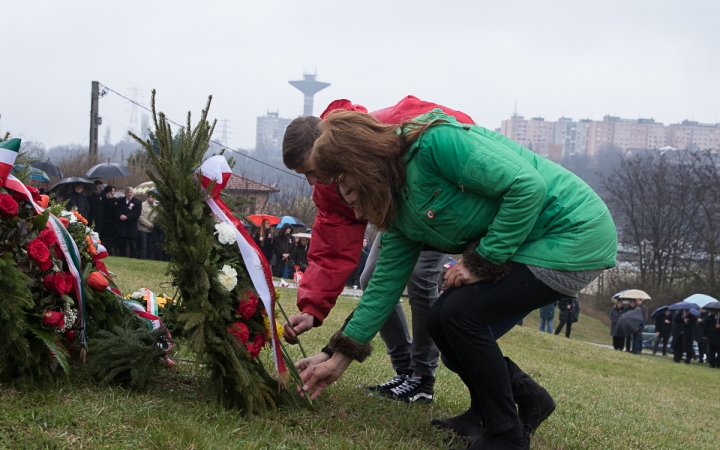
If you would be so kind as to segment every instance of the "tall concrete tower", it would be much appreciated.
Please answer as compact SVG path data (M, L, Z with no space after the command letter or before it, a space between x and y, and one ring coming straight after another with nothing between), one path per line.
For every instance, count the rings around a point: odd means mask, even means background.
M289 81L290 84L299 90L304 94L304 107L303 116L309 116L313 115L313 100L314 94L327 87L330 86L330 83L316 81L317 73L304 73L304 79L297 81Z

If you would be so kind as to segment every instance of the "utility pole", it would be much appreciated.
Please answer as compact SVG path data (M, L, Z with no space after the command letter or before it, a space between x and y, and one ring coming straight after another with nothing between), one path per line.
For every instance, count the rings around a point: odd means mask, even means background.
M93 80L92 84L91 99L91 112L89 150L89 156L90 162L93 166L97 163L98 151L98 145L99 105L99 82Z

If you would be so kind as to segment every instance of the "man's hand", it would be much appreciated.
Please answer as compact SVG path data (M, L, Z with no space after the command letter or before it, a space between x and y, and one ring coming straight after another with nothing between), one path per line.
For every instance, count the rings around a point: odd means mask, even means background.
M655 333L656 337L659 337L660 333L658 332Z
M287 254L282 254L282 259L288 259L289 255L290 254L285 253Z
M447 271L444 277L445 281L441 289L444 290L450 286L459 287L463 285L472 284L479 282L481 278L471 273L464 265L462 261L459 261Z
M120 215L119 219L122 221L126 220L127 218L128 217L124 215Z
M284 336L286 341L291 344L297 344L297 336L313 328L315 317L307 313L302 313L302 314L289 317L289 321L284 324Z
M324 352L320 352L319 354L298 360L295 364L295 367L298 371L301 374L309 368L325 362L331 358L331 356Z
M340 378L352 361L350 358L336 351L331 359L325 362L308 368L301 374L301 378L304 384L302 388L301 395L310 395L311 400L315 400L325 388Z

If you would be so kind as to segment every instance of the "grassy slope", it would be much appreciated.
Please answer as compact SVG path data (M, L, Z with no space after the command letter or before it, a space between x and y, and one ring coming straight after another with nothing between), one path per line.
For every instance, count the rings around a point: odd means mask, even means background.
M442 366L437 371L436 402L431 406L401 404L365 396L357 385L384 381L393 373L379 338L374 343L377 352L364 364L353 364L345 376L322 394L313 411L280 409L274 417L243 418L237 411L226 411L206 400L193 374L198 369L182 361L178 370L163 372L149 393L140 394L120 388L88 386L75 370L72 385L60 384L42 391L23 392L0 386L0 448L152 448L169 449L192 448L310 448L401 448L406 449L447 448L442 444L445 433L429 427L429 418L460 413L468 406L467 394L459 379ZM720 435L713 430L714 417L720 416L720 388L716 380L720 372L695 364L688 366L595 347L576 339L566 339L538 332L535 319L529 318L525 326L516 328L500 341L503 351L546 387L556 399L559 408L535 434L533 449L640 448L677 449L716 448ZM163 264L115 259L107 265L121 277L119 283L126 293L140 287L155 288L164 274ZM320 348L357 302L343 297L324 326L306 335L302 341L308 350ZM591 321L582 317L573 336L604 336ZM290 311L295 291L283 290L283 303Z

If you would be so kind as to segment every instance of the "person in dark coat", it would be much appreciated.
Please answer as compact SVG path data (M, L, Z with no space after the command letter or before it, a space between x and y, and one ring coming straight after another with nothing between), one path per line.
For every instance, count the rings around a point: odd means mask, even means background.
M618 332L617 327L617 322L618 320L625 310L624 305L622 300L618 300L615 306L610 310L609 314L610 322L611 322L610 333L612 337L613 347L615 350L622 351L625 341L625 337Z
M694 332L697 320L688 310L683 310L676 315L673 321L675 325L673 332L673 349L674 355L673 360L678 363L681 361L683 353L687 354L685 364L689 364L694 357L693 340Z
M358 265L346 282L346 286L360 286L360 277L365 268L369 253L371 248L369 244L369 239L364 236L360 259Z
M114 186L107 185L103 190L103 220L102 231L100 231L100 239L110 255L115 256L119 254L117 243L116 244L117 224L118 220L115 212L116 208L117 200L114 196L115 194L115 190Z
M118 221L117 240L120 251L120 256L126 256L129 249L129 257L138 258L138 220L142 211L142 204L139 199L134 198L134 189L128 186L125 190L125 197L117 200L116 207L116 214Z
M69 195L69 200L66 205L66 211L76 210L82 217L87 219L90 214L90 207L86 195L83 193L84 189L84 185L76 182L73 186L73 192Z
M557 302L554 302L539 309L540 317L540 324L539 329L541 332L545 332L547 328L547 333L552 334L553 332L553 321L555 314L555 307L557 307Z
M293 267L293 262L292 258L295 247L295 241L292 235L292 229L291 225L286 223L277 234L274 240L273 249L276 261L277 261L275 275L284 278L290 278L294 272Z
M631 351L634 354L640 354L642 351L642 331L644 328L646 322L645 315L642 315L643 320L635 331L629 336L632 344ZM629 306L628 310L633 310L637 309L642 311L642 299L629 299Z
M87 218L89 224L93 225L95 231L101 234L104 223L104 206L103 183L99 180L95 180L95 191L87 195L87 199L89 206L89 216Z
M252 237L258 246L267 260L268 263L272 265L273 259L273 247L274 239L269 220L265 219L261 222L261 225ZM273 268L278 265L276 263Z
M308 265L307 255L309 250L309 245L310 239L303 237L301 237L296 245L295 250L293 257L294 265L298 266L300 267L300 271L304 272Z
M708 346L708 362L710 367L715 368L720 368L720 311L715 311L710 315L708 316L705 322L705 337L707 338Z
M574 306L578 302L573 298L564 298L558 301L559 317L559 324L554 334L559 335L563 327L567 324L565 335L569 339L571 332L571 327L572 323L577 321L577 318L573 311Z
M704 363L706 356L708 353L708 341L705 335L705 326L707 318L709 315L708 311L702 308L700 310L700 315L697 319L697 323L694 332L694 339L698 345L698 353L697 357L699 363Z
M631 350L633 335L627 335L625 338L625 350L626 352L630 352ZM634 310L637 306L636 301L634 300L628 300L625 308L625 312L626 312L630 310Z
M647 325L649 318L648 311L647 307L643 304L643 299L636 299L636 306L641 309L644 321Z
M672 328L672 319L671 315L672 311L666 309L663 313L657 316L655 320L655 334L656 336L654 345L653 354L656 354L661 340L663 344L662 355L666 356L668 340L671 334Z

